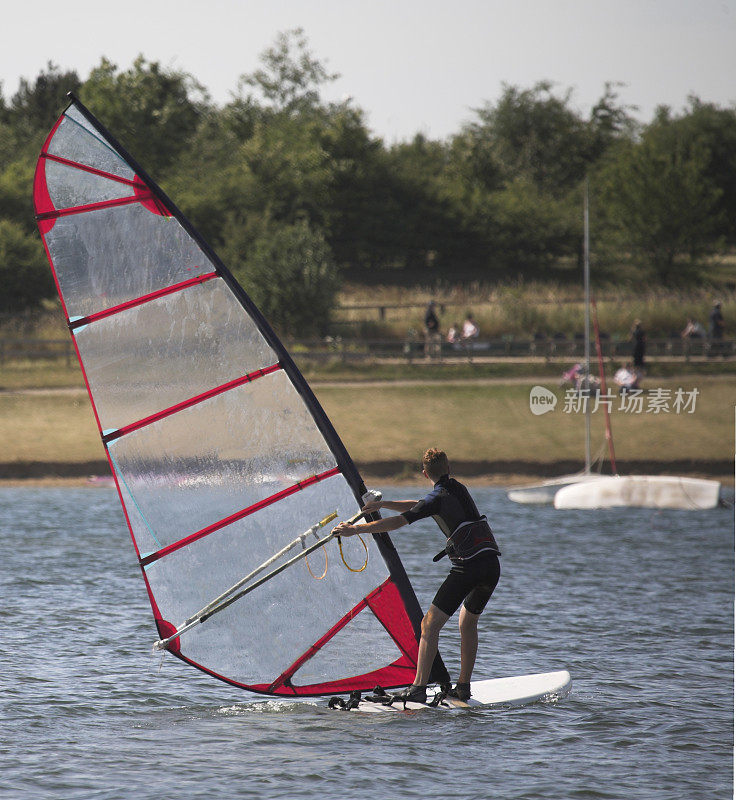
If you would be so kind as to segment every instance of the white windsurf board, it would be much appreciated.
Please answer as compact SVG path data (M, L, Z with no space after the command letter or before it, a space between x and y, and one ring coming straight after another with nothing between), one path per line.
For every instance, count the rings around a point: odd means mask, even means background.
M368 713L396 712L426 710L451 710L500 706L521 706L543 700L555 700L562 699L569 694L572 684L570 673L566 670L525 675L471 682L471 698L467 703L451 698L445 698L436 706L428 705L439 691L439 687L429 687L427 693L427 704L396 701L391 705L384 705L378 702L361 699L358 705L350 710Z

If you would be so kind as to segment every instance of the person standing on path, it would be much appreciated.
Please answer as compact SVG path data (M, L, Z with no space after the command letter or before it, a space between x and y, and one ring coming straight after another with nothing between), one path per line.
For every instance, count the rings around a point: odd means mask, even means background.
M709 316L709 332L710 344L709 355L723 354L723 337L725 324L721 309L721 302L715 302L712 310Z
M439 320L435 309L436 305L434 299L428 303L425 313L424 321L425 329L425 357L430 358L439 354L440 342L440 337Z
M646 334L639 319L636 319L632 328L629 340L633 341L633 345L632 358L634 369L641 373L644 369L644 361L646 345Z

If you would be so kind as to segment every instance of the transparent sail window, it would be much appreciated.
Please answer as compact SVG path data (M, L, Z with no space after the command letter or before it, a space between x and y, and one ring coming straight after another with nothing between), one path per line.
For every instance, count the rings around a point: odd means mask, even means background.
M293 565L245 597L181 637L182 653L212 670L244 683L271 682L289 667L346 614L388 577L388 569L371 537L368 566L363 573L348 572L341 560L336 542L328 544L328 571L323 581L314 579L303 561ZM331 511L338 510L339 519L346 519L358 509L352 492L341 475L311 486L224 529L151 564L145 572L163 618L177 626ZM374 664L373 649L378 648L380 667L399 656L386 631L381 646L372 638L353 642L354 660ZM325 568L322 549L309 556L313 573L319 577ZM326 667L322 673L314 666L309 674L318 680L342 677Z
M136 174L130 167L101 135L95 131L91 125L76 108L71 107L66 113L48 146L48 153L132 180Z
M301 686L346 678L361 675L389 665L403 655L382 624L369 608L364 608L295 673L292 680L295 686Z
M207 400L111 442L108 449L125 488L123 495L137 537L154 534L161 546L173 543L312 476L334 468L335 460L301 399L284 373L279 371Z
M277 362L277 357L222 279L216 278L96 321L78 330L76 339L103 430L118 429Z
M45 163L45 174L49 195L56 209L63 209L134 196L134 188L130 185L109 179L48 159Z
M215 267L206 258L198 246L175 219L154 214L139 203L103 209L58 218L45 237L70 317L90 315L213 271Z

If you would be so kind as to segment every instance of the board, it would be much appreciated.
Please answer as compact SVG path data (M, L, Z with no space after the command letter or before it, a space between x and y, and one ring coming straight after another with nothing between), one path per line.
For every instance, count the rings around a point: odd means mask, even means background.
M573 683L570 674L567 670L477 681L471 682L471 698L467 703L451 698L446 698L435 706L429 705L439 689L435 687L428 688L427 697L427 704L397 701L391 706L363 699L354 707L347 710L369 713L387 713L409 711L432 710L448 711L462 709L487 708L497 706L521 706L543 700L562 699L569 694Z

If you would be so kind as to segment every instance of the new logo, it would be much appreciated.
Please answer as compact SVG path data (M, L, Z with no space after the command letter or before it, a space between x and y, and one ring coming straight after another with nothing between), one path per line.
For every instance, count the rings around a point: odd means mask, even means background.
M533 387L530 392L529 403L531 412L535 415L542 415L555 409L557 402L557 397L553 392L544 387L538 385Z

